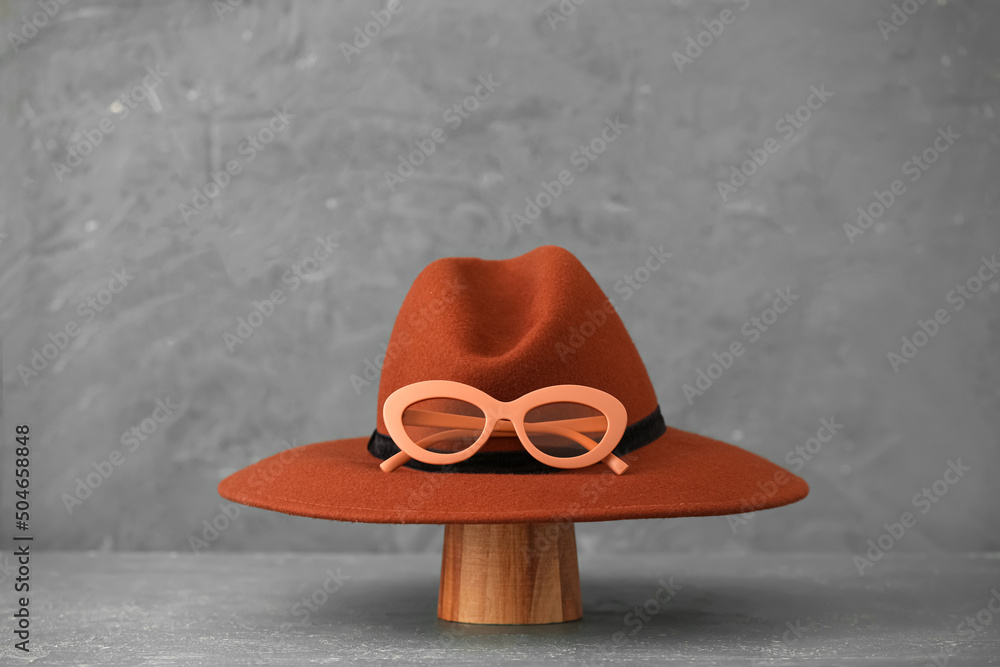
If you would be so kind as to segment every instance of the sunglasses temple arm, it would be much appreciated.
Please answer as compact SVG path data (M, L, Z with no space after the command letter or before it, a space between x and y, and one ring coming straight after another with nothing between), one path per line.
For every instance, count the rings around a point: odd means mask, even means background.
M429 436L415 443L419 447L425 448L436 441L449 439L460 433L469 433L478 434L477 431L470 429L454 429ZM392 472L413 459L403 451L401 451L381 463L380 468L385 472Z
M381 470L387 473L392 472L412 459L406 452L401 451L391 457L383 461L380 465Z
M544 423L535 422L533 425L536 431L541 432L559 433L583 446L589 450L593 449L597 444L585 436L575 431L557 426L543 426ZM629 467L624 461L612 454L608 454L602 461L617 475L623 474Z
M621 475L630 467L625 462L613 454L610 454L602 460L616 475Z

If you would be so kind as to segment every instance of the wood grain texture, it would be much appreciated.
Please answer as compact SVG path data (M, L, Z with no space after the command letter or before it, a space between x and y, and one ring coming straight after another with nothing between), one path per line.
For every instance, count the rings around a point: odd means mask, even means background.
M483 624L541 624L567 622L581 618L582 610L574 524L533 523L528 524L470 525L446 525L445 529L438 611L439 618L457 622Z

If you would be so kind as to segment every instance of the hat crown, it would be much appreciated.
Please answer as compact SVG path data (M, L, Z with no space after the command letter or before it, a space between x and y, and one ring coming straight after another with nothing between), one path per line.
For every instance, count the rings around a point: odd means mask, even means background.
M577 384L594 387L617 397L626 408L630 425L653 412L657 406L656 396L644 364L616 311L592 276L572 253L556 246L544 246L509 260L484 260L476 258L444 258L431 263L417 276L399 311L387 348L380 379L377 422L378 431L386 432L381 410L386 398L402 386L425 380L451 380L475 387L502 401L510 401L538 388L561 384Z

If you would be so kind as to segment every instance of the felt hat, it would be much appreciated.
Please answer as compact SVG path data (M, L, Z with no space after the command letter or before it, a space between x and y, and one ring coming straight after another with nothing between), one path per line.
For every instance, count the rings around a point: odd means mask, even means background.
M745 449L665 425L652 383L638 352L616 311L591 275L576 257L562 247L544 246L513 259L444 258L431 263L417 276L399 311L384 357L372 435L321 442L289 449L240 470L219 483L219 494L234 502L294 515L335 520L377 523L472 524L588 521L734 514L781 506L803 499L809 491L805 480ZM627 410L627 429L614 453L629 466L620 476L599 464L577 469L559 469L539 463L512 437L491 437L479 452L462 462L441 467L414 460L388 474L379 468L381 462L399 451L387 432L382 409L388 396L401 387L426 380L448 380L469 385L505 402L546 386L570 384L594 387L616 397Z

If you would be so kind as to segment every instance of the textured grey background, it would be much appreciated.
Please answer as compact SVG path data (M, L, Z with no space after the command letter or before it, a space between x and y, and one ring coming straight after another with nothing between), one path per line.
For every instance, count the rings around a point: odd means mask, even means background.
M222 476L289 445L371 432L377 387L354 389L350 380L381 352L409 283L424 265L441 256L511 257L543 244L565 245L583 261L617 306L648 367L669 424L736 443L780 463L831 417L844 426L800 471L813 488L806 501L732 523L724 517L579 525L580 551L822 551L860 553L906 510L918 520L894 548L904 551L998 550L998 445L1000 441L1000 281L992 280L958 312L945 296L1000 248L996 170L1000 164L1000 3L927 1L897 29L883 35L877 22L892 20L892 2L585 2L565 22L549 23L560 5L517 2L408 2L350 63L341 49L384 3L245 2L228 11L196 0L132 3L72 1L22 44L12 38L42 9L35 3L0 0L0 145L4 152L0 185L0 320L3 350L3 522L12 520L13 425L27 422L32 428L32 524L40 547L185 550L222 511L214 488ZM308 520L243 507L209 549L422 551L439 548L440 527L355 525ZM569 164L573 150L597 136L607 116L630 126L523 234L511 227L510 216ZM842 226L884 189L948 126L961 137L862 235L850 242ZM750 341L740 330L787 286L801 298L691 405L681 389L735 340ZM186 222L180 207L239 151L244 137L265 127L276 106L295 116L203 211ZM180 406L70 513L63 499L166 399ZM438 126L449 138L407 181L390 191L383 175ZM886 356L941 307L951 319L897 374ZM723 201L715 184L773 136L780 147L739 192ZM222 336L278 287L287 299L231 354ZM491 73L502 85L454 132L443 114ZM645 261L650 244L674 255L627 301L613 286ZM71 321L81 326L71 343L27 382L17 370ZM924 515L911 500L958 459L971 469ZM679 72L673 56L727 8L734 20ZM281 276L313 252L318 234L340 246L292 291ZM775 125L806 102L813 85L834 94L787 138ZM85 307L123 266L135 278L88 322ZM68 175L52 168L103 124L114 128ZM129 114L118 97L142 82L149 66L167 74Z

